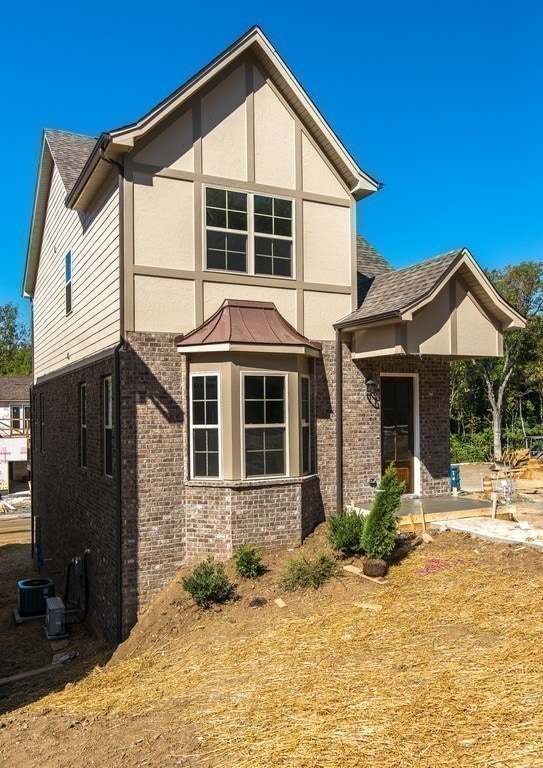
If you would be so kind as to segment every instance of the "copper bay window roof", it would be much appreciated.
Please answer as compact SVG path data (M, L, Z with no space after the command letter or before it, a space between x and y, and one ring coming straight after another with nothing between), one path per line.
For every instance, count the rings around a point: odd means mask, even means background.
M293 353L314 356L320 355L321 343L311 341L296 331L283 317L272 302L227 299L215 313L197 328L184 335L177 336L175 342L179 352L234 351L248 351L248 347L266 347L266 352Z

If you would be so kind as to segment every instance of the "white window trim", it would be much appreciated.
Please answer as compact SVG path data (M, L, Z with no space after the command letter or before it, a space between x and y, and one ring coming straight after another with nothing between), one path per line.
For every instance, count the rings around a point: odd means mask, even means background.
M189 375L189 419L190 419L189 432L190 479L200 481L210 480L210 481L223 479L223 449L222 408L222 377L220 371L212 370L206 371L191 371ZM193 429L207 428L211 425L194 425L193 414L193 399L192 394L193 390L192 383L193 377L199 377L213 376L217 377L218 399L218 422L217 426L218 432L219 458L219 472L218 476L196 476L194 472L193 459Z
M290 477L290 436L289 403L288 397L289 379L288 373L284 371L260 370L245 370L241 371L240 382L240 442L241 450L240 463L241 472L240 470L241 479L246 481L273 479L286 477ZM285 432L285 474L263 475L253 475L247 476L245 461L245 428L246 428L244 416L245 408L245 376L260 376L264 377L279 376L283 377L285 383L284 387L285 399L285 420L284 424ZM274 425L249 425L249 428L262 426L265 427Z
M407 373L399 372L391 373L380 373L381 378L387 377L400 378L413 378L413 472L414 476L413 481L413 496L420 496L421 492L421 470L420 447L419 385L419 373Z
M274 279L282 281L295 281L297 272L296 263L296 229L295 212L296 208L294 199L283 195L257 191L252 191L211 184L203 185L202 204L203 239L202 266L204 272L224 274L245 275L259 278ZM207 267L207 235L208 227L206 223L207 216L206 193L207 188L222 191L245 194L247 198L247 216L248 226L246 231L247 237L247 271L213 269ZM254 268L255 264L255 253L254 242L255 236L267 237L266 233L255 233L254 226L254 196L261 196L288 201L292 203L292 237L277 235L269 236L275 239L281 239L292 243L291 260L291 276L256 273ZM209 227L210 230L234 234L240 234L243 230L235 230L227 228Z

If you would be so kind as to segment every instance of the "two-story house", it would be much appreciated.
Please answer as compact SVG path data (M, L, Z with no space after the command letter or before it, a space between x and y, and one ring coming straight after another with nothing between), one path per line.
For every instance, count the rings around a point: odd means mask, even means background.
M0 491L10 492L28 482L29 476L28 457L28 447L30 436L30 389L32 382L32 376L7 376L0 378Z
M397 272L356 233L356 202L377 191L380 185L357 165L260 29L255 27L164 101L133 124L91 138L58 131L44 132L24 284L25 293L32 298L34 347L33 448L35 544L51 572L61 573L73 556L89 549L89 615L109 638L125 636L147 602L183 565L209 556L227 557L244 541L269 549L299 544L317 523L347 500L369 501L382 468L394 460L413 494L436 495L448 493L448 364L453 358L501 355L503 330L523 325L523 319L498 295L465 248Z

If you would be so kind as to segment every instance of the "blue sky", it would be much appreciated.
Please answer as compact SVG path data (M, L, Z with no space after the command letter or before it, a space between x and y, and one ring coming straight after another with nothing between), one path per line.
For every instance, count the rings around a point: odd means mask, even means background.
M361 0L339 4L307 2L272 4L208 2L195 4L167 2L94 5L30 0L18 9L12 4L3 14L0 44L3 107L0 131L3 149L4 183L0 189L1 259L0 303L16 301L28 319L28 304L20 296L42 128L48 127L95 135L136 120L253 25L258 23L359 164L384 184L384 188L359 207L359 229L397 268L466 244L484 268L543 258L543 4L538 0L484 0Z

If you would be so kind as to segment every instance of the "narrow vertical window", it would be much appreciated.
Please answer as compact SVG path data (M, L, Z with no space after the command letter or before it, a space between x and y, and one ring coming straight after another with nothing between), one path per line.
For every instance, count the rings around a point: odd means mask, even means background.
M191 382L192 477L219 477L220 472L219 431L219 375L204 374L206 375L192 375Z
M81 468L87 468L87 408L86 385L83 383L79 385L79 464Z
M112 477L113 473L113 444L112 433L113 429L112 396L112 379L110 375L103 378L103 471L106 476Z
M43 453L44 451L45 420L45 400L44 395L42 392L40 395L40 406L39 410L40 414L39 445L40 452Z
M68 315L72 310L72 256L71 251L68 251L65 256L65 293L66 315Z
M311 450L311 434L310 415L311 411L310 394L310 379L307 377L301 377L301 430L302 462L302 473L307 474L312 471Z
M245 477L275 475L284 475L286 470L286 445L285 441L286 429L285 377L281 375L263 376L259 375L244 375L244 413Z
M25 433L27 434L30 432L31 418L31 410L30 406L24 406L24 423L23 428Z
M11 429L12 433L21 430L21 412L22 408L18 405L11 405Z

